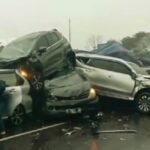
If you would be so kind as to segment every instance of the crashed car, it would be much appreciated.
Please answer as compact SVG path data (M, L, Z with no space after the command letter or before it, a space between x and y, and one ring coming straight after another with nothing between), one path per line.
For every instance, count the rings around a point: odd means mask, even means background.
M48 114L53 114L53 112L60 113L63 111L66 114L72 114L81 113L86 110L87 106L91 106L96 105L94 108L95 110L97 105L98 101L95 90L91 88L90 84L88 82L75 68L76 64L75 55L69 43L63 35L56 30L46 31L34 33L27 35L16 40L7 45L0 54L0 66L3 68L13 68L17 69L20 74L27 80L30 86L30 96L32 97L33 105L33 109L35 104L37 105L38 101L41 101L38 105L39 109L41 109Z
M74 55L71 46L67 40L60 32L55 29L54 29L50 31L41 31L33 33L28 34L13 41L6 45L3 50L0 54L0 68L8 69L9 68L13 69L11 68L17 69L22 67L27 68L29 68L25 70L30 70L34 76L32 76L32 82L30 82L33 86L37 86L34 88L39 88L37 82L37 78L41 77L44 79L48 76L49 76L67 66L69 66L74 63L72 58ZM28 77L30 73L28 71Z
M0 54L0 68L12 68L16 69L17 68L23 64L24 65L27 61L31 63L29 64L33 66L31 67L35 69L40 69L41 66L43 70L42 70L43 75L46 76L67 65L70 58L69 55L72 51L71 47L69 43L63 35L55 29L54 29L50 31L41 31L28 34L15 40L11 42L3 48L2 52Z
M78 69L83 73L93 86L96 90L99 95L126 100L134 101L135 105L138 110L139 111L143 113L150 113L150 77L146 71L137 65L133 63L124 61L124 60L116 58L104 56L99 56L95 54L91 54L79 53L76 56L78 60Z
M31 94L32 96L32 92L39 93L37 94L41 97L39 98L36 96L37 97L32 97L33 99L33 106L35 101L36 104L36 100L41 98L44 98L39 101L43 102L39 104L38 109L42 109L42 114L47 115L55 115L59 114L63 115L76 114L87 113L90 111L97 113L97 110L98 112L100 107L99 104L99 100L96 94L96 93L95 89L93 89L87 80L78 71L74 68L64 68L64 69L56 73L54 77L47 77L45 80L41 81L41 80L34 83L34 87L33 88L31 84L32 91L31 89ZM30 80L30 76L32 78L29 74L29 79L28 76L28 72L31 72L23 69L19 70L24 77L28 80Z
M49 81L45 81L45 88L47 93L46 102L43 106L42 110L44 111L43 113L50 115L61 113L70 114L74 114L86 112L93 110L97 110L94 108L98 108L98 100L95 100L96 94L94 89L88 87L90 87L90 86L79 74L74 71L71 74L65 75L58 78L54 80ZM6 86L5 92L4 93L4 97L6 102L5 111L3 115L3 119L9 119L12 125L18 126L20 125L25 121L26 115L32 113L33 105L33 99L31 98L30 91L30 87L29 83L25 77L23 76L25 72L20 72L16 70L8 69L1 69L0 72L0 79L5 82ZM74 83L78 81L78 84Z
M30 94L29 96L30 86L27 80L17 71L10 69L6 69L2 70L1 68L0 73L0 80L4 81L6 86L3 96L4 100L6 101L5 110L3 115L3 119L9 119L12 124L17 126L22 124L25 118L25 115L31 113L32 111L32 100Z
M99 107L98 104L98 98L96 101L96 93L94 89L89 87L91 86L89 84L86 80L86 79L81 76L75 69L69 70L68 69L64 72L59 74L58 72L57 76L52 80L45 80L45 89L47 94L46 109L49 114L58 114L56 113L70 114L85 113L93 109L93 110Z

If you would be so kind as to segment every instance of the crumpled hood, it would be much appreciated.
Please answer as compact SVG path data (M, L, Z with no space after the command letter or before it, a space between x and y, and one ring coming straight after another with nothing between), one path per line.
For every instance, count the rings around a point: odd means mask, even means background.
M145 87L150 87L150 80L147 79L147 80L142 81L142 85Z
M144 86L145 87L150 87L150 76L148 75L143 75L137 78L137 80L138 82L139 80L140 84Z
M46 80L45 82L45 86L46 90L52 94L53 95L57 97L76 97L81 95L86 92L90 90L90 86L88 82L83 79L76 71L72 71L71 73L64 75L58 77L53 79L54 80Z

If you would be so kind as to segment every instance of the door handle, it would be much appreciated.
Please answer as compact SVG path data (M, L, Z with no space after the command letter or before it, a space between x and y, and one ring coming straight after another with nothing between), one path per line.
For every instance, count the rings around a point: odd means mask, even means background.
M8 92L11 93L11 94L17 91L16 90L16 89L12 89Z
M112 75L108 75L108 78L112 78Z

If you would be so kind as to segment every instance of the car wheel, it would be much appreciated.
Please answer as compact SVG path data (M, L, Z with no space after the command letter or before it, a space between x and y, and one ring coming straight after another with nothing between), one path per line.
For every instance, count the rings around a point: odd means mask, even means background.
M20 105L16 107L11 117L10 118L11 124L17 126L21 125L24 121L25 117L25 111L23 106Z
M137 110L142 113L146 114L150 113L150 93L146 92L142 92L144 93L141 93L138 95L137 96L135 99L136 105Z

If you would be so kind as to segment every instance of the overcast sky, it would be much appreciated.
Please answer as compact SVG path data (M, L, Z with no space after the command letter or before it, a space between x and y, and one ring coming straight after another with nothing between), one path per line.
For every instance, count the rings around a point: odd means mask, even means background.
M40 30L50 30L56 28L60 31L68 38L68 18L71 18L72 34L72 46L75 48L86 48L88 38L93 35L101 35L104 40L112 39L116 39L118 40L128 35L131 35L139 31L150 31L150 0L0 0L0 39L9 39L18 37L28 33Z

